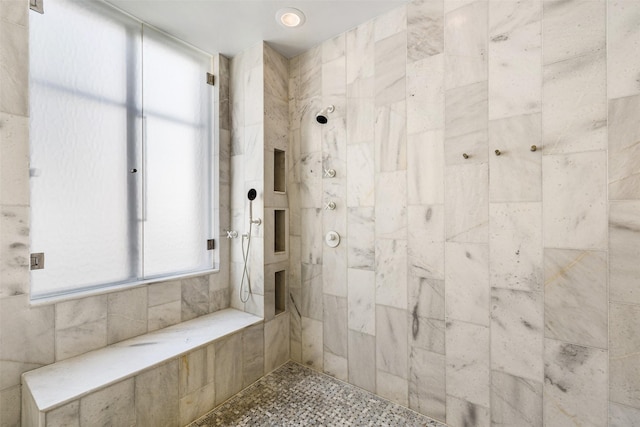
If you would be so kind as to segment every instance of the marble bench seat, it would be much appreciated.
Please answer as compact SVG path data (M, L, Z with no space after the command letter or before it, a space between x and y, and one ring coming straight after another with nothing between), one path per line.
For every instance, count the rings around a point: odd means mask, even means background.
M81 398L138 375L143 372L190 353L251 326L262 323L262 318L234 309L226 309L143 335L27 372L22 375L23 417L23 426L43 426L52 424L46 420L46 414Z

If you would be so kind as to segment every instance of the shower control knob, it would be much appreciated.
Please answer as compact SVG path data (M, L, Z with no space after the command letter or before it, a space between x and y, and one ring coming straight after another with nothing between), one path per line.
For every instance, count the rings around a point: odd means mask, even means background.
M336 205L335 202L329 202L325 204L325 210L334 210L336 209Z

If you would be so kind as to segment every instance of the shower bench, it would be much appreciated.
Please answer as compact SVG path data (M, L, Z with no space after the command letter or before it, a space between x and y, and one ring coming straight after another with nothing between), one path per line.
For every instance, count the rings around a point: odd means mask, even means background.
M240 391L229 382L242 382L242 352L245 340L243 333L263 326L262 318L234 309L226 309L140 336L27 372L22 375L22 426L39 427L63 425L134 425L139 426L179 425L198 418L229 397L231 390ZM180 416L174 414L174 419L157 418L168 410L180 412ZM223 391L216 397L218 387ZM235 354L239 344L240 354ZM225 345L232 340L234 345ZM182 411L189 412L183 417Z

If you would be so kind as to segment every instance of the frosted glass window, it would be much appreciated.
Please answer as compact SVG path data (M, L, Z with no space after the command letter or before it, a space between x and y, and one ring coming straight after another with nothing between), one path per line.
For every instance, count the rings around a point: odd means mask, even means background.
M46 14L30 13L31 251L45 253L45 268L31 273L31 296L36 298L213 268L213 252L206 249L206 240L212 237L212 88L204 83L212 58L147 28L140 23L99 2L48 0Z

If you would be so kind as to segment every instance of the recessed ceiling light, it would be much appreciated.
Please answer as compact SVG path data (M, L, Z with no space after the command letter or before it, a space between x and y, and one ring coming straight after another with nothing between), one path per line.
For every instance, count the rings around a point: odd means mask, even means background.
M306 19L304 13L298 9L292 8L284 8L279 10L276 14L276 19L279 24L289 28L294 27L298 27L304 24Z

